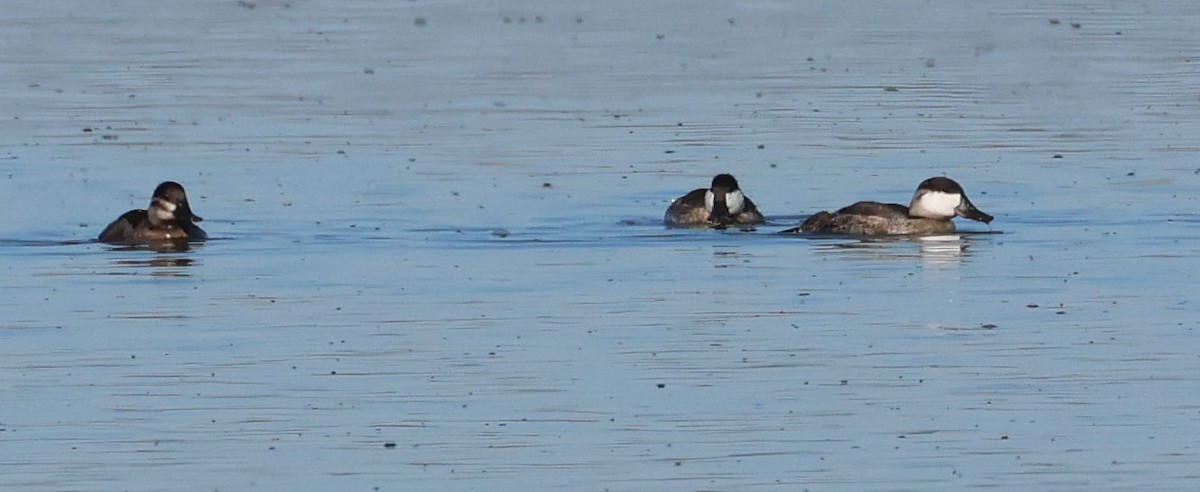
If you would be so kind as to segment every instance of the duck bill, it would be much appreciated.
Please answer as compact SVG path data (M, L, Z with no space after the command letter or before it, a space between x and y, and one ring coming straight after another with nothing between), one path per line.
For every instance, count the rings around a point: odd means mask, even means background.
M959 206L955 210L958 215L965 218L986 223L990 223L994 217L983 212L978 209L964 196Z
M174 213L177 220L185 222L199 222L203 220L203 218L193 213L187 201L186 200L179 203Z
M727 204L725 191L712 190L708 192L711 200L708 204L710 208L708 222L719 225L728 225L733 223Z

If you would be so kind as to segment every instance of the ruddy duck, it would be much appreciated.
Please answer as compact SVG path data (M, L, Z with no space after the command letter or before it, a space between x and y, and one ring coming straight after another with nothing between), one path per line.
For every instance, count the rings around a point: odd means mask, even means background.
M189 206L184 189L179 183L167 181L160 184L154 191L150 205L146 210L139 209L131 210L122 215L107 226L97 239L101 242L109 243L132 244L162 242L204 241L207 237L206 233L196 225L202 218L193 214Z
M667 226L714 226L723 227L733 225L747 225L763 223L765 219L751 200L741 191L735 178L729 174L719 174L713 178L710 188L696 189L673 201L666 212L664 219Z
M805 220L800 227L788 230L783 233L829 233L859 235L914 235L947 234L955 231L955 226L951 219L958 216L990 224L994 217L979 210L970 202L961 186L953 180L945 177L932 177L920 183L909 206L868 201L861 201L833 212L821 211Z

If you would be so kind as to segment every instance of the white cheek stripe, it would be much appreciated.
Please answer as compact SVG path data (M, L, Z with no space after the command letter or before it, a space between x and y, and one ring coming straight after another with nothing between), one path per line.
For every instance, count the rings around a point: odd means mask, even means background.
M924 211L940 216L949 218L956 216L956 210L962 200L961 194L932 191L923 194L919 202L919 207Z
M744 195L740 190L736 190L726 194L725 197L726 205L730 215L736 215L742 212L744 205Z
M705 197L705 209L710 213L712 212L715 198L714 194L711 190L707 190Z
M160 221L169 221L175 219L174 214L163 209L155 207L151 213Z
M176 205L165 200L159 198L155 198L154 201L165 210L170 213L172 213L176 210L177 206Z

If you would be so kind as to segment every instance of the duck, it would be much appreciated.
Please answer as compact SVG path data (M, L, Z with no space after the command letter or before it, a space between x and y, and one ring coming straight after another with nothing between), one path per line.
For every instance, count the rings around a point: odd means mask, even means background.
M799 227L787 230L782 233L822 233L866 236L883 235L933 235L953 233L956 229L953 218L957 216L989 224L994 217L978 209L969 199L960 184L952 179L938 176L927 179L919 184L909 205L868 201L861 201L832 212L822 211L810 216Z
M732 175L723 173L713 177L710 188L698 188L672 201L667 210L664 217L665 224L670 227L690 227L700 226L721 228L731 226L751 225L763 223L765 219L751 199L741 190L737 181Z
M184 187L177 182L167 181L158 185L154 191L148 208L131 210L123 214L108 225L97 238L98 242L129 245L166 242L180 242L203 241L207 239L207 234L196 223L204 220L199 216L195 215L190 208Z

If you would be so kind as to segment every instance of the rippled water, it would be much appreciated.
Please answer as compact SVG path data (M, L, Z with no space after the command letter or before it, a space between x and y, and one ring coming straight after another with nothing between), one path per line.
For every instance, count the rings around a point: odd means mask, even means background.
M0 228L0 488L8 490L670 490L1191 489L1200 477L1200 391L1196 304L1200 109L1200 6L1189 2L1059 4L713 2L559 4L539 2L17 2L0 21L0 204L8 213ZM918 181L942 173L958 179L993 224L961 223L962 235L871 241L773 235L809 214L864 198L906 203ZM212 240L186 251L156 253L89 242L117 214L146 204L155 184L169 178L183 183ZM771 221L754 232L669 230L659 224L668 202L721 172L733 172Z

